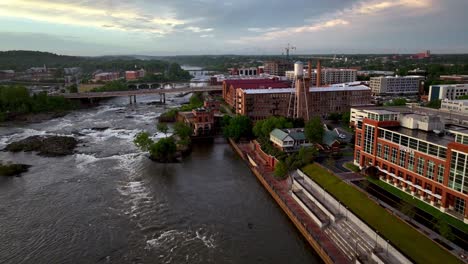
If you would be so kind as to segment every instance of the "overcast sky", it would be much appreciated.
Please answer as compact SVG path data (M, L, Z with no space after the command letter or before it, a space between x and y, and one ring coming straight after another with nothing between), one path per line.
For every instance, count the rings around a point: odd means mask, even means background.
M276 0L263 1L251 0L59 0L0 0L0 50L37 50L74 55L101 55L124 54L159 55L210 54L281 54L288 43L296 47L295 54L313 53L401 53L420 52L429 48L433 53L468 53L468 22L466 18L468 0Z

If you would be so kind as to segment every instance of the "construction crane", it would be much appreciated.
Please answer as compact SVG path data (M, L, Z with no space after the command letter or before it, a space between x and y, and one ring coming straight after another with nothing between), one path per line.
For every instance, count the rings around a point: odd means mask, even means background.
M296 50L296 47L294 46L290 46L289 42L287 46L287 47L284 48L285 52L286 50L286 56L288 60L289 58L290 51L295 50Z

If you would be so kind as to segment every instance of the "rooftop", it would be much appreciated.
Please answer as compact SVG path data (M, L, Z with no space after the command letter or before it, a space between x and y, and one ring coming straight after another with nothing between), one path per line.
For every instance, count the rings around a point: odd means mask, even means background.
M390 127L388 128L384 128L410 137L411 137L415 138L439 145L447 147L448 144L455 141L455 137L452 134L448 133L450 134L443 133L437 134L433 132L426 132L421 130L415 129L410 129L402 127ZM450 128L445 129L450 131Z
M361 91L370 90L370 88L366 86L362 85L358 85L356 86L339 86L317 87L313 87L309 88L309 91L313 93L316 92L329 92L350 91ZM243 89L244 93L249 94L261 94L282 93L295 93L295 88L276 88L270 87L272 88L264 89Z

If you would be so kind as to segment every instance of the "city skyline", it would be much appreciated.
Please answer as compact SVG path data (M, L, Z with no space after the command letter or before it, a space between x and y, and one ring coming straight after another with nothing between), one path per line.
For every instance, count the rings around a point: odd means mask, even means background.
M458 0L402 0L390 1L380 0L346 1L342 0L294 1L273 1L267 5L258 1L220 1L208 0L184 1L153 1L149 3L143 1L111 0L107 1L21 0L8 0L0 2L0 22L3 26L0 32L0 50L38 50L70 55L123 55L128 54L151 55L245 54L282 54L288 43L296 47L295 54L342 53L413 53L428 49L435 53L468 53L468 35L464 27L464 11L468 6L468 2Z

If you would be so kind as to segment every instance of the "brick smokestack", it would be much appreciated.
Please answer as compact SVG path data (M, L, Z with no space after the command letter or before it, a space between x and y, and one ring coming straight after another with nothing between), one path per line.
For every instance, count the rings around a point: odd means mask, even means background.
M312 72L312 64L310 60L308 62L308 74L306 79L305 77L305 81L306 93L308 93L308 88L310 87Z
M317 67L316 82L316 86L319 87L321 86L321 64L320 60L317 60Z

